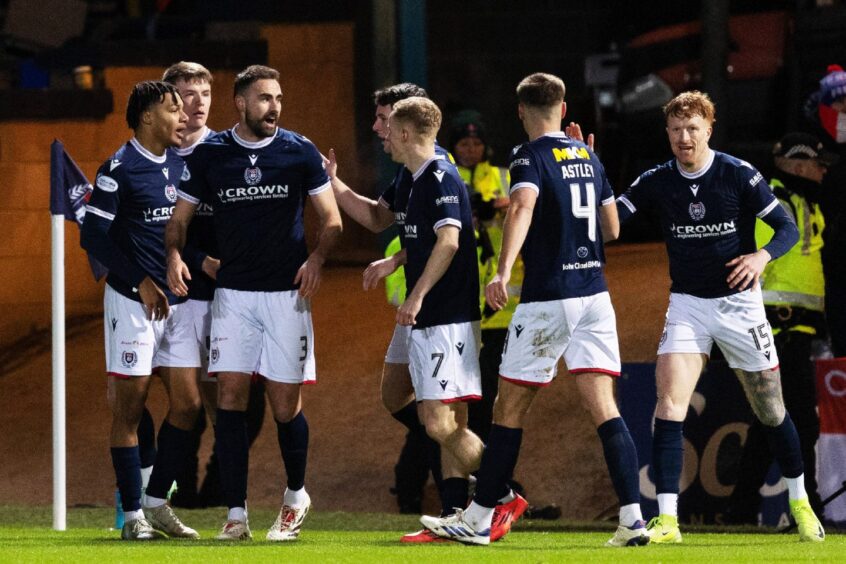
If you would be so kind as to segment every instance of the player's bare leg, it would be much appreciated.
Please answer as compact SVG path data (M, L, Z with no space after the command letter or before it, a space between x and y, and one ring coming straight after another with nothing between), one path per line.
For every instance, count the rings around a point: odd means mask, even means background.
M132 447L137 446L137 429L146 400L150 382L150 375L141 377L121 378L109 377L109 401L112 412L112 423L110 435L110 447Z
M778 462L788 487L790 510L797 524L801 540L805 541L822 542L825 536L824 529L810 506L804 483L804 469L798 432L784 405L782 393L780 371L777 369L752 372L735 369L754 413L763 425L770 448Z
M585 408L589 413L602 443L604 454L610 477L619 501L619 525L614 537L607 542L607 546L634 546L648 544L649 540L641 512L639 490L639 468L636 449L628 429L620 414L615 401L613 379L610 375L601 373L581 373L575 376L577 388Z
M405 407L415 399L413 387L411 381L408 364L389 363L385 362L383 366L381 385L381 396L382 402L388 412L392 414Z
M683 422L686 416L691 396L707 360L706 355L698 353L671 353L658 355L656 373L657 402L656 406L652 458L659 508L659 516L651 521L649 527L652 542L681 542L681 534L678 527L677 508L679 485L683 459Z

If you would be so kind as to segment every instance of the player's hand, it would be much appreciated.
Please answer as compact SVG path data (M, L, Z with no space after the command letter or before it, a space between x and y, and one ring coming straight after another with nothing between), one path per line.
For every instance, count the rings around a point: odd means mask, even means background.
M139 285L138 288L139 295L147 313L147 319L155 321L166 319L170 310L167 298L163 291L155 284L150 277L145 277Z
M498 273L487 285L485 289L485 296L487 304L495 311L501 310L506 304L508 300L507 280Z
M579 124L575 122L570 122L565 128L565 133L567 136L579 141L586 143L591 150L594 150L594 144L595 138L593 133L589 134L585 142L581 128Z
M325 261L323 258L312 253L299 269L293 282L300 285L299 294L301 297L308 298L313 297L319 289L322 275L322 266Z
M393 256L387 258L381 259L370 263L363 273L363 286L364 290L370 290L376 288L379 282L397 269L397 266Z
M337 161L335 152L333 148L330 148L328 152L328 157L321 154L323 158L323 162L325 170L330 179L334 179L337 175Z
M725 264L728 268L733 268L727 279L729 287L740 291L748 289L755 291L759 285L759 278L771 257L765 249L760 249L754 253L739 256Z
M188 291L188 287L185 281L191 279L190 271L178 253L174 253L168 256L167 267L167 280L168 286L175 295L182 297L187 296Z
M202 264L202 271L208 276L214 280L216 280L218 271L220 267L220 260L209 256L206 256Z
M412 294L408 296L405 302L398 308L396 318L397 323L404 326L412 326L416 324L416 316L420 311L422 303L422 298L418 298L412 291Z

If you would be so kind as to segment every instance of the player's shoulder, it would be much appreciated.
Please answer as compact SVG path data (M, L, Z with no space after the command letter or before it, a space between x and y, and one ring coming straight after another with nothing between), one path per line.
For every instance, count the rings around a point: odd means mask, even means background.
M737 178L742 181L748 182L750 186L755 186L764 180L763 176L754 165L743 159L724 153L718 151L714 151L714 165L729 174L733 174Z
M456 162L452 154L446 149L442 147L436 143L435 146L435 151L436 155L444 156L443 157L455 166Z
M674 160L670 160L659 164L643 172L632 182L631 186L647 186L669 180L675 173L677 173Z
M309 138L302 134L294 131L281 128L278 128L274 141L274 143L281 143L295 148L308 149L316 146Z

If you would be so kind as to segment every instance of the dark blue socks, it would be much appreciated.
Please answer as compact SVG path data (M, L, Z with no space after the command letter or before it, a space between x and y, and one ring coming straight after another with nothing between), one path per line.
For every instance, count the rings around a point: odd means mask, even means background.
M173 482L184 468L187 460L195 451L191 450L194 444L194 430L183 430L175 427L166 420L162 423L158 436L158 452L155 460L155 464L147 487L146 494L153 497L165 499Z
M141 465L138 446L132 447L112 447L110 450L118 488L121 498L122 507L124 511L138 511L141 507L140 501L141 491Z
M683 460L683 423L655 418L652 454L652 463L657 493L679 493L679 484Z
M640 502L637 452L629 431L622 417L616 417L605 422L597 428L597 432L602 442L604 455L610 476L621 506Z
M447 478L442 481L440 492L441 494L442 508L441 517L455 514L455 508L463 509L467 506L469 481L467 479L457 478Z
M153 465L157 457L155 430L154 422L148 409L145 407L137 430L138 444L140 455L141 467L146 468Z
M510 428L494 424L491 429L486 447L483 454L480 468L477 473L477 483L474 501L483 507L494 508L498 502L508 491L507 483L512 477L518 459L522 438L523 430Z
M390 415L406 427L418 443L425 445L425 453L430 471L439 491L442 489L442 478L441 465L440 446L435 440L428 436L424 426L420 422L418 414L416 402L412 401L404 407Z
M215 436L215 453L219 462L220 478L223 500L229 508L246 506L249 452L249 444L247 435L246 412L226 410L218 408L216 417Z
M762 426L772 453L778 462L784 478L795 478L804 473L804 468L799 437L795 426L789 414L785 412L785 417L781 424L775 427Z
M307 421L301 410L293 419L285 423L276 422L278 442L287 474L287 487L292 490L300 490L304 485L309 439L309 429Z

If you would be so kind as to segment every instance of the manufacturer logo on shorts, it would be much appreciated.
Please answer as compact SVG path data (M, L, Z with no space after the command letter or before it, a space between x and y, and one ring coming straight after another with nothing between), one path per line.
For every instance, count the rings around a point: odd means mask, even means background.
M134 367L137 363L137 353L133 351L123 351L121 357L121 361L122 365L126 368L130 368Z
M167 199L171 202L176 202L177 198L177 193L176 189L174 185L170 184L165 187L164 192Z
M445 389L448 383L448 380L441 380L438 382L441 387L443 388L441 389L445 391Z
M112 318L111 321L111 325L113 332L116 328L116 324L117 326L118 321L116 318Z
M249 185L256 185L261 181L262 175L260 168L256 166L257 167L249 167L245 169L244 176L245 182Z
M703 203L699 202L694 202L689 205L689 215L694 221L698 221L702 220L705 216L706 211Z
M456 344L456 347L460 355L463 355L463 352L465 345L463 342L460 342Z
M666 342L668 334L667 333L666 328L662 333L662 335L659 341L659 347L663 345Z
M210 350L210 354L211 362L216 364L219 359L219 350L216 346Z
M519 338L524 329L524 326L520 325L516 325L515 328L515 333L517 338Z
M582 246L577 249L577 256L581 259L582 259L586 258L588 254L588 250L586 246Z

